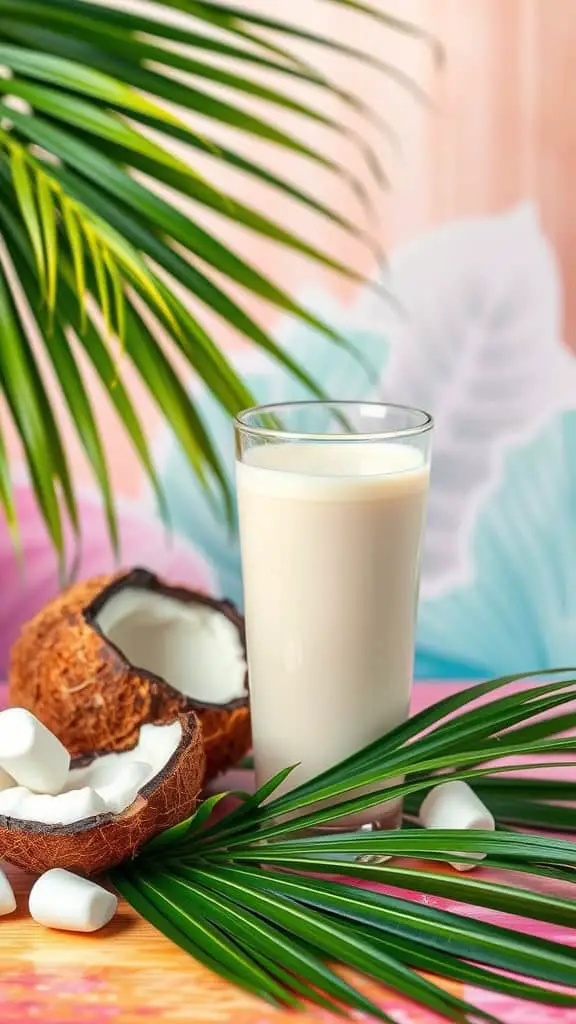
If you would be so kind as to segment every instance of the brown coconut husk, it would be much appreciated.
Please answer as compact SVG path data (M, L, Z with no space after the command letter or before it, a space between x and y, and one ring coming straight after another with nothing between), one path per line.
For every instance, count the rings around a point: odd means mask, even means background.
M187 604L205 605L227 617L237 629L245 653L244 620L233 605L183 587L169 585L145 569L135 569L130 572L113 576L99 576L75 584L51 602L25 626L12 649L9 676L9 700L11 705L24 707L36 715L61 741L74 757L89 751L120 751L130 749L136 744L140 727L147 723L161 724L172 721L179 714L194 710L201 722L205 749L207 782L236 763L249 751L251 740L246 673L243 696L224 705L197 701L183 694L158 675L140 668L136 669L102 632L97 623L98 615L108 600L124 588L148 590Z
M195 809L202 787L205 760L200 724L193 711L178 717L182 727L182 735L179 745L160 772L141 789L133 803L124 811L118 814L107 813L63 826L31 822L0 815L0 857L26 870L37 874L56 866L86 875L93 875L109 869L134 856L153 836L189 817ZM82 758L83 765L94 759L85 754Z

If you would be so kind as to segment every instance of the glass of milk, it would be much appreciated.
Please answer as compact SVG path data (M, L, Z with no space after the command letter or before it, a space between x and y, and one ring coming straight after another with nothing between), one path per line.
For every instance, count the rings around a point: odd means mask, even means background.
M425 412L394 404L305 402L248 409L236 419L236 471L256 779L258 786L287 765L299 764L282 788L290 790L386 733L408 716L413 669L414 631L418 591L420 552L428 489L432 417ZM344 822L347 827L371 822L388 829L400 825L401 802L390 801Z

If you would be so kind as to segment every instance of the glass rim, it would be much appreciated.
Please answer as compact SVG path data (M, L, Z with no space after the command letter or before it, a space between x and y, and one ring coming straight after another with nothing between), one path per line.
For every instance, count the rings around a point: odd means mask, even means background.
M273 403L249 407L239 412L234 418L235 430L256 437L297 441L321 441L329 443L339 441L350 443L363 441L374 442L418 436L426 433L434 427L434 420L431 414L420 408L398 403L355 400L308 400L304 401ZM338 409L354 407L365 409L390 409L415 414L421 417L421 422L410 426L364 433L334 433L300 430L286 430L279 428L254 425L247 422L245 418L254 413L272 414L294 409L298 410L320 406Z

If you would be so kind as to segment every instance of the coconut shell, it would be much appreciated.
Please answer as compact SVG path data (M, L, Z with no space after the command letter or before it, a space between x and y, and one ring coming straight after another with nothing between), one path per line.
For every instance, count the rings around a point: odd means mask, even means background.
M158 775L143 787L133 804L120 814L107 813L65 826L56 826L24 821L0 815L0 857L26 870L38 874L56 866L86 875L98 874L134 857L141 847L155 835L189 817L195 808L201 791L204 773L204 752L200 726L196 714L190 712L179 717L182 727L182 737L176 750ZM83 764L92 758L82 757Z
M150 590L182 602L208 605L230 619L237 628L245 650L244 620L233 605L181 587L168 585L146 570L135 569L126 574L96 577L73 585L51 602L22 628L20 636L12 648L9 675L9 700L11 705L27 708L55 733L73 757L89 751L119 751L132 748L136 743L140 727L147 723L161 724L171 721L180 713L195 710L201 722L206 756L206 782L232 766L250 749L251 738L246 679L246 695L226 705L212 705L190 699L157 675L134 667L97 627L97 616L107 600L123 588Z

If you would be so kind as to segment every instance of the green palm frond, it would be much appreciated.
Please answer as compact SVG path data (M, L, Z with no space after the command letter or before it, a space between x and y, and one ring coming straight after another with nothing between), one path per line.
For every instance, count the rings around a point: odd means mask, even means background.
M440 910L395 894L398 889L438 896L532 920L575 929L576 846L561 838L504 831L498 812L498 793L508 800L521 793L542 803L573 800L573 784L507 778L509 755L528 757L524 771L574 754L574 740L564 734L576 725L576 669L559 669L541 673L548 681L510 693L505 688L521 676L492 680L442 700L335 767L280 797L273 793L291 773L286 769L251 796L245 793L237 808L215 822L211 816L222 795L207 799L191 818L152 840L136 859L113 872L113 883L138 912L174 941L225 977L260 994L268 1002L292 1005L302 1000L363 1011L383 1020L391 1019L328 965L344 963L451 1020L460 1022L497 1019L445 991L431 974L550 1005L576 1008L576 955L572 946L536 937L527 926L518 931L449 910ZM343 815L366 810L393 796L402 796L415 814L425 792L448 772L451 779L470 778L482 797L494 793L499 830L492 832L423 830L409 826L400 831L336 831ZM458 850L458 861L485 855L484 865L500 871L499 882L441 870ZM546 893L529 884L539 875L547 879ZM387 887L373 891L350 883L377 882ZM331 826L327 833L309 833L315 825ZM558 895L551 891L551 882L562 883ZM390 789L390 780L401 776L404 780ZM426 862L416 870L410 859ZM552 761L542 762L541 754L551 754ZM564 708L572 703L569 722ZM368 781L375 791L365 793Z
M97 298L104 315L107 332L111 335L114 329L122 341L123 293L122 284L133 284L142 288L153 307L171 319L170 307L163 299L154 277L135 248L120 234L83 204L65 192L57 177L7 132L0 132L0 150L6 150L20 212L28 230L35 254L39 280L44 290L48 309L53 314L57 296L57 269L60 255L57 223L62 227L75 269L75 282L79 300L85 289L84 262L85 254L91 259L97 282ZM112 325L110 291L120 279L120 287L116 289L116 323ZM177 323L172 317L171 322L175 328Z
M105 452L76 356L79 346L91 362L161 503L163 498L139 418L122 377L124 360L132 366L171 425L211 499L232 508L226 479L203 420L181 382L174 357L184 360L229 415L252 403L252 396L201 319L206 312L272 356L316 395L323 396L322 387L278 345L237 294L254 296L324 333L334 344L347 344L332 327L303 307L263 270L251 264L215 231L204 229L196 212L204 208L353 282L362 280L353 267L275 218L272 203L260 210L212 183L210 174L196 166L197 156L252 177L316 217L329 221L373 257L382 256L374 230L373 189L386 184L386 175L370 139L391 128L366 100L297 53L300 41L345 53L352 62L365 56L326 34L313 34L285 19L262 19L252 12L213 0L167 0L164 8L181 12L177 24L154 3L138 12L121 10L110 0L0 0L0 323L4 337L11 338L12 352L1 356L0 391L5 409L18 434L39 505L64 568L65 518L79 531L75 494L63 438L42 359L35 357L39 338L59 383L64 401L102 493L113 546L117 545L116 517ZM347 215L314 194L218 137L219 127L232 128L239 139L262 141L347 184L353 213ZM368 3L329 0L383 33L405 33L436 50L425 33ZM354 173L297 130L308 124L345 139L361 153L366 173ZM5 454L0 441L0 504L14 539L18 532ZM425 99L416 83L400 69L366 53L366 59L419 99ZM175 154L173 142L186 147L187 159ZM342 118L327 96L352 116ZM14 383L23 373L27 381L17 390Z

